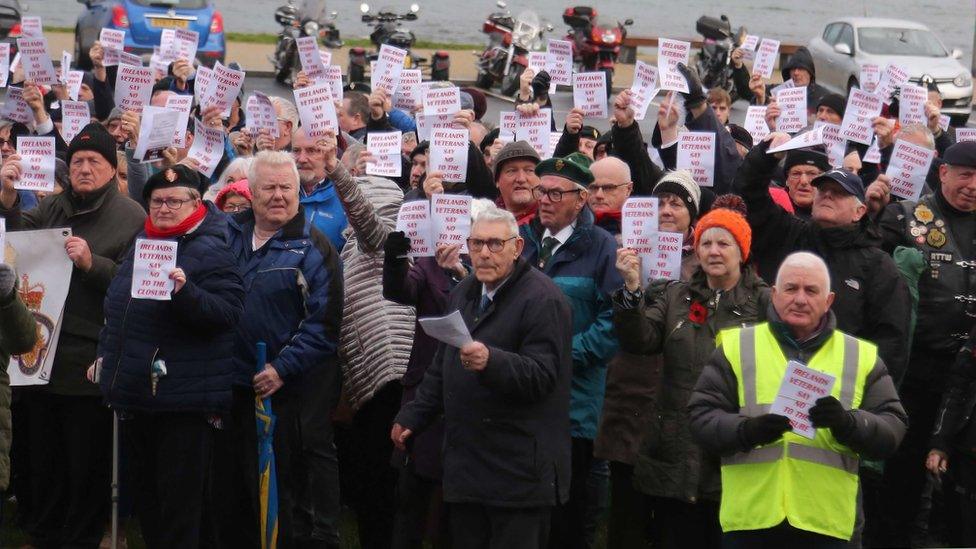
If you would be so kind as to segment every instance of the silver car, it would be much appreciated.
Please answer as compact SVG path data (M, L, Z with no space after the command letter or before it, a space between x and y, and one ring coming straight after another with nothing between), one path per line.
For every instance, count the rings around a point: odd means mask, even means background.
M968 119L972 109L973 81L969 70L958 61L962 54L958 48L949 52L935 34L922 24L903 20L874 18L848 17L829 22L820 36L811 40L809 47L815 63L817 83L843 95L858 84L861 66L865 64L876 64L882 71L890 62L906 68L912 83L925 85L932 80L936 83L943 97L943 113L951 116L954 125L964 125Z

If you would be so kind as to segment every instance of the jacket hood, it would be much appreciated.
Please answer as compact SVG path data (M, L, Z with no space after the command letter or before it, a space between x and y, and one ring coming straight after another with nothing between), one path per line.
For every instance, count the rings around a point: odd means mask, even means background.
M789 80L791 70L795 68L802 68L807 70L811 75L811 82L816 82L816 71L814 62L811 54L806 46L800 46L781 69L781 73L784 81Z

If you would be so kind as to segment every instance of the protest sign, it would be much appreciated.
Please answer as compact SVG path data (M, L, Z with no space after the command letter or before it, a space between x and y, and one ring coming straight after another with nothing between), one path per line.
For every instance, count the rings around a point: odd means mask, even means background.
M880 67L876 64L866 63L861 66L859 76L860 89L872 93L875 91L880 80Z
M124 51L125 31L121 30L106 28L101 28L99 41L104 51L103 64L105 67L117 65L119 60L119 52Z
M563 132L550 132L550 141L549 152L555 151L555 150L562 136Z
M862 160L863 163L878 164L881 162L881 156L880 149L877 138L875 137L866 152Z
M366 174L384 177L400 177L402 173L401 151L402 147L402 132L397 131L393 132L371 132L367 134L367 148L374 160L366 163Z
M755 59L755 53L760 41L760 37L756 35L746 35L743 40L739 48L743 53L743 60L751 60Z
M951 117L947 115L940 114L939 119L939 127L944 131L948 131L951 121Z
M405 69L401 72L400 83L393 98L393 107L408 112L412 112L420 101L419 88L422 81L422 71L419 69Z
M213 127L204 125L202 121L195 119L194 130L194 137L192 145L186 157L196 161L198 165L198 171L207 177L211 177L223 155L224 149L224 130L222 126Z
M850 93L841 126L841 137L847 140L869 145L874 137L873 120L880 115L882 108L881 98L876 94L853 88Z
M428 88L423 95L423 112L425 116L440 115L453 115L461 110L460 91L456 86L441 88Z
M62 123L61 134L65 142L70 143L73 138L88 124L92 121L88 103L76 101L65 100L60 102L62 110Z
M55 85L59 83L52 61L47 48L47 40L43 38L19 38L17 41L19 52L22 56L25 80L44 85Z
M324 65L328 66L332 64L332 55L330 51L325 49L319 49L319 57Z
M21 21L21 33L23 37L32 38L43 38L43 26L41 17L37 16L22 16Z
M66 85L69 98L76 101L79 99L80 88L84 77L84 71L68 71Z
M8 86L5 98L2 111L0 115L5 118L24 124L30 124L33 120L33 114L29 106L23 98L23 89L19 87Z
M891 194L912 201L917 201L925 187L926 177L935 154L934 150L918 146L903 140L896 140L885 174L890 178Z
M431 198L431 223L432 237L435 248L439 246L461 245L460 253L468 253L466 241L470 233L471 212L470 214L472 196L438 193Z
M277 139L279 136L279 129L276 112L270 98L266 95L256 90L248 99L246 103L247 128L252 136L257 136L261 129L267 129L273 138Z
M671 90L685 93L689 92L687 81L676 66L680 63L688 65L690 46L689 42L660 38L658 44L658 75L660 88L664 90Z
M302 69L311 80L319 80L325 76L325 65L321 57L316 36L302 36L297 39L297 46Z
M115 104L124 111L142 112L143 107L150 104L152 89L155 81L149 68L126 65L119 65L117 72L115 94Z
M687 131L679 134L676 164L677 169L686 169L690 171L695 181L699 186L708 187L714 186L714 174L716 147L716 135L711 132L693 132Z
M70 67L72 63L72 55L68 52L63 50L62 53L61 62L57 72L58 72L59 76L59 82L62 84L67 84L68 73L70 72Z
M780 109L780 114L776 120L776 131L782 132L793 133L797 132L807 126L807 88L805 86L782 89L774 95L775 100Z
M436 171L442 172L444 182L465 182L467 169L469 133L466 129L436 129L431 131L430 145L428 157L428 173Z
M819 120L814 123L814 128L823 128L823 144L826 150L828 161L832 167L841 167L846 154L847 142L840 134L840 126Z
M199 42L199 33L188 29L175 29L173 44L174 53L176 59L183 59L192 63L196 57L196 54Z
M551 119L551 109L540 109L535 115L527 115L516 110L516 118L517 122L515 136L517 140L524 140L531 144L539 154L541 158L547 158L551 156L550 145Z
M875 89L875 93L880 96L885 104L890 104L892 95L895 89L900 86L907 83L909 79L909 72L903 67L892 64L888 64L881 76L878 84Z
M245 78L245 72L226 67L218 61L215 65L201 104L201 112L208 108L216 107L221 108L221 115L224 119L229 116L234 101L238 96Z
M6 87L10 72L10 43L0 43L0 87Z
M175 281L169 278L170 273L176 269L178 243L174 241L143 238L137 238L134 247L134 257L130 296L135 299L144 299L168 301L172 299L172 292L175 287Z
M21 175L19 180L14 183L14 188L20 190L53 192L55 187L55 137L45 136L22 136L16 137L16 149L21 158Z
M780 41L767 38L763 38L755 55L755 60L753 65L752 74L759 74L765 79L771 78L778 56L780 45Z
M608 98L606 77L603 71L596 72L574 73L573 93L574 107L582 110L585 118L594 118L605 119L608 115L607 96Z
M154 162L163 158L163 151L172 145L181 113L175 110L147 105L144 109L141 117L138 142L133 153L133 159L140 163Z
M658 227L658 197L629 197L621 208L621 229L622 243L624 247L637 249L639 254L644 248L649 252L652 246L651 239L656 238Z
M403 201L399 211L396 224L396 230L402 232L410 241L410 248L406 256L411 258L430 257L434 256L434 246L431 233L430 210L430 202L426 200Z
M766 106L748 106L746 116L744 122L744 127L752 137L754 143L758 143L767 137L770 132L768 125L765 120Z
M391 46L384 43L381 47L378 59L374 68L371 73L371 91L383 90L392 98L399 84L401 73L404 67L404 60L408 54L405 50Z
M911 124L927 124L925 113L925 105L928 100L928 90L920 86L908 84L900 85L899 104L898 112L900 124L903 126Z
M179 115L176 122L172 145L181 149L186 147L186 132L190 113L192 106L193 97L188 95L170 94L167 98L164 108L177 111Z
M812 440L816 435L816 429L808 417L809 409L813 407L818 399L830 396L835 382L835 377L826 373L811 369L801 363L794 361L789 361L776 397L768 413L785 416L789 419L793 433Z
M418 113L415 118L417 127L418 140L423 141L429 141L431 136L431 132L436 129L460 129L464 127L454 122L455 114L428 116Z
M654 252L649 256L649 261L642 258L642 274L645 284L656 279L681 280L681 268L683 241L683 235L679 233L657 231L654 243Z
M332 95L334 101L342 101L343 97L343 77L341 67L334 65L326 65L325 70L324 77L320 78L319 81L327 82L330 86Z
M634 78L631 88L631 109L633 110L635 120L644 120L648 109L657 93L657 67L654 66L637 59L635 67Z
M776 147L772 147L767 150L767 154L808 147L823 144L824 140L824 127L820 126L798 135L792 138L788 141Z
M959 142L972 141L976 141L976 128L955 127L956 141Z
M310 138L316 138L324 136L327 130L332 130L338 134L339 130L337 115L331 94L330 85L326 82L320 82L294 91L295 102L298 109L302 127Z
M141 67L143 66L143 64L141 56L127 52L123 51L119 55L119 59L118 61L120 65L127 65Z
M196 104L202 104L202 97L205 91L209 86L213 70L205 66L200 66L196 68L194 80L194 96Z
M551 79L551 83L555 85L572 85L573 63L573 45L569 41L549 39L547 45L545 69L549 74Z

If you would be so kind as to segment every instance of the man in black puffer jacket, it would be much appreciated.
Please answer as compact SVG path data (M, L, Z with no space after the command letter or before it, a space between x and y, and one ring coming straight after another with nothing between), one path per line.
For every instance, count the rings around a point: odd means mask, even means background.
M805 46L801 46L796 51L781 68L783 81L792 80L794 86L807 86L807 97L808 113L815 113L822 98L830 93L827 89L816 83L816 68L811 54ZM746 100L755 105L765 105L772 99L770 92L773 86L764 84L760 75L751 75L742 61L742 52L738 49L733 51L732 58L734 83L739 97Z

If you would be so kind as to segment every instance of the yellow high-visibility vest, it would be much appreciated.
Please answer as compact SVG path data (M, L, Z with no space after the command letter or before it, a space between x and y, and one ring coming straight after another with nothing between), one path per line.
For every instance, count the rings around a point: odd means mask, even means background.
M835 439L829 429L817 429L813 441L789 431L777 441L723 458L721 467L722 489L720 520L724 532L772 528L786 520L795 528L847 540L852 537L855 522L859 456ZM741 415L753 417L767 413L776 397L788 362L768 324L764 323L752 327L729 329L721 332L717 339L738 380L738 400ZM878 348L874 345L836 330L806 366L836 377L832 393L847 410L860 407L867 376L876 362Z

